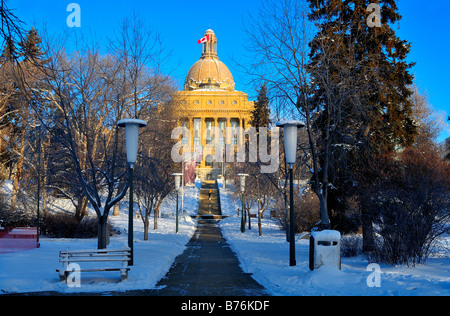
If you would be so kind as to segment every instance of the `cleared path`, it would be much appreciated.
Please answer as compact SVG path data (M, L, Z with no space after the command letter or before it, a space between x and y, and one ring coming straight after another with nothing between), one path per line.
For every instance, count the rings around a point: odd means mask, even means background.
M223 237L216 220L199 220L197 229L183 254L177 257L169 272L157 285L159 289L152 291L151 295L162 295L167 296L174 295L203 296L240 296L249 295L256 296L267 295L264 288L240 268L240 264L236 256ZM215 181L204 181L201 188L198 215L221 215L219 193Z

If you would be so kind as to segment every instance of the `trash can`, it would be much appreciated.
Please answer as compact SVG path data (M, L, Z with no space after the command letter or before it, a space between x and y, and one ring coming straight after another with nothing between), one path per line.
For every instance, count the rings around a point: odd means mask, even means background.
M341 257L340 253L341 247L341 235L339 231L331 230L325 230L323 231L315 232L311 232L310 241L310 249L309 264L310 270L317 269L322 266L329 266L338 268L340 271L341 267Z

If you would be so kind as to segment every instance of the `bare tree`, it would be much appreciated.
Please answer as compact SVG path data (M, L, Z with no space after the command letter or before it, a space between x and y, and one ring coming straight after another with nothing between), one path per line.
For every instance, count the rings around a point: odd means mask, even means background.
M123 176L126 172L123 157L123 145L119 144L119 135L116 125L118 120L122 118L126 109L118 104L116 89L117 78L120 68L115 65L110 57L101 56L99 52L94 49L88 49L83 52L77 51L70 56L66 55L64 51L54 51L49 48L52 58L50 65L45 68L47 89L35 89L35 93L45 100L55 108L54 116L50 118L41 118L47 129L66 152L75 170L80 187L97 214L98 220L98 249L106 248L107 221L110 210L113 206L124 197L128 188L128 184L119 188ZM106 198L102 195L106 191Z
M23 23L13 12L13 10L9 8L7 4L8 0L0 0L0 38L4 41L0 41L1 47L5 43L10 50L13 54L12 57L15 58L18 56L14 53L13 45L14 47L14 41L20 41L22 38L24 33L23 26L22 28Z
M319 170L326 170L328 161L320 162L318 154L319 147L325 145L321 150L329 150L330 142L323 144L318 143L317 130L314 125L318 110L315 104L311 103L310 92L310 76L308 68L309 62L309 43L312 39L315 31L314 26L308 22L308 10L305 2L292 0L274 1L266 0L258 16L250 18L246 31L249 38L248 50L254 54L253 64L246 68L248 73L259 82L267 82L268 90L274 93L274 97L283 100L278 103L284 105L283 112L305 120L308 137L307 143L302 148L306 148L311 161L314 181L314 191L318 196L321 206L320 211L322 223L325 227L329 226L327 203L328 175L325 171L321 175ZM329 135L323 135L323 139L329 140Z
M415 121L418 126L418 134L415 140L415 144L418 145L429 144L434 142L441 131L443 127L443 121L437 116L435 111L431 107L428 101L427 93L421 93L416 85L410 87L413 93L410 98L413 105L413 110L412 115Z
M121 65L119 77L121 82L119 102L127 109L127 115L137 117L148 122L148 126L141 134L142 143L146 145L140 150L136 171L136 192L138 208L144 223L144 240L148 238L149 217L152 211L155 215L154 226L156 230L159 208L163 200L174 188L172 176L173 164L169 158L172 143L171 137L171 131L175 124L172 113L175 102L171 99L176 89L171 77L162 72L170 55L162 43L160 36L146 25L145 20L136 14L132 16L123 20L113 39L109 40L109 44L114 54L115 62Z
M167 89L173 86L173 81L169 75L163 73L163 70L171 54L162 43L160 35L147 26L143 18L134 13L131 17L124 19L116 33L114 38L109 39L109 50L113 52L114 61L120 66L119 80L121 81L120 90L120 101L122 105L127 108L128 115L137 117L146 116L149 110L168 100L172 94Z
M175 171L175 166L173 161L169 159L172 146L171 131L176 122L168 119L171 117L170 112L166 107L171 107L170 103L166 103L153 111L154 115L149 118L149 126L141 136L146 147L141 152L136 171L136 184L135 188L138 206L144 225L144 240L148 240L149 218L153 211L154 217L154 229L157 229L157 220L162 202L174 189L174 179L172 175Z

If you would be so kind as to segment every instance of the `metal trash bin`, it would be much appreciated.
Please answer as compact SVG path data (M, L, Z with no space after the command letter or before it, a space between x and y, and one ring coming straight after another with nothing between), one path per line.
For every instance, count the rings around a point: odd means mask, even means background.
M317 269L322 266L329 266L338 268L340 271L341 267L341 235L339 231L331 230L325 230L323 231L315 232L311 232L310 241L309 268L312 270Z

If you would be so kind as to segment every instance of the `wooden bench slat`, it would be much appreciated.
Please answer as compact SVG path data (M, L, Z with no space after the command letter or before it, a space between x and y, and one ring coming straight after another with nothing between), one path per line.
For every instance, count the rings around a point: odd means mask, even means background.
M104 272L120 271L125 270L129 271L131 269L129 268L100 268L96 269L82 269L78 271L81 272L101 272L106 271ZM56 269L56 272L60 272L61 271L65 272L65 270Z
M60 259L59 262L116 262L129 261L130 259L130 257L125 257L122 259L118 259L110 258L112 259L101 258L83 259L71 260L73 259Z
M68 256L76 258L79 257L105 257L109 256L113 257L120 256L128 255L131 253L129 252L125 252L123 253L115 253L111 254L105 253L97 254L87 253L79 254L81 253L75 254L63 254L59 256L65 256L63 257Z
M116 258L130 255L130 253L122 253L120 254L102 254L98 255L86 254L78 254L74 255L70 254L61 256L59 257L67 257L76 259L79 258Z
M68 250L60 251L60 254L67 254L86 253L101 253L120 252L129 252L132 250L129 248L126 248L122 249L110 249L112 250L107 249L89 250L73 250L66 251Z

